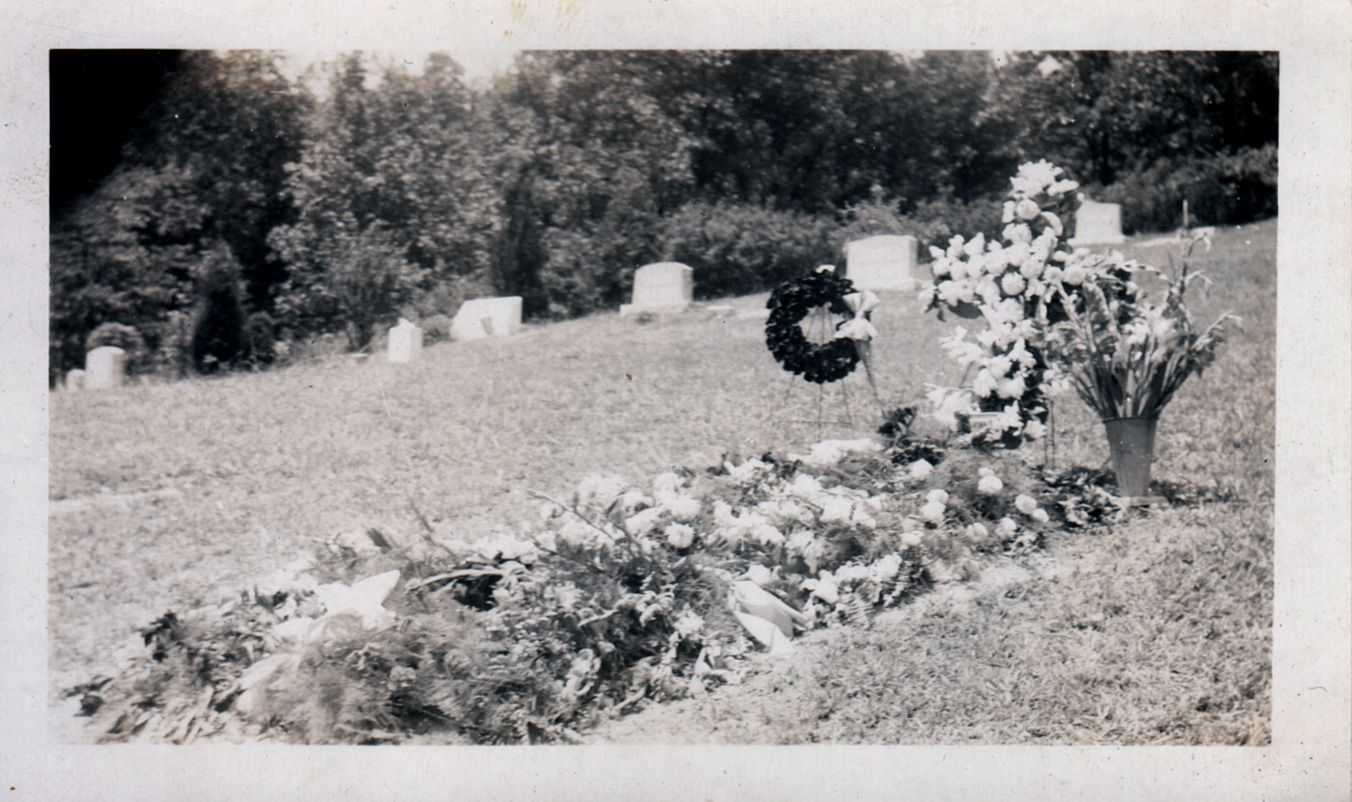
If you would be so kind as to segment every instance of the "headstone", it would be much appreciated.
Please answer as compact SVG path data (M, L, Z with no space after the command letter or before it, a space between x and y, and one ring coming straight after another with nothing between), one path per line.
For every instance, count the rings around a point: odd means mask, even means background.
M419 327L406 319L400 318L399 323L389 330L387 349L387 362L392 363L406 363L414 361L419 357L423 343L423 330Z
M632 303L621 305L620 315L635 314L646 311L662 312L671 311L684 311L693 303L693 268L673 261L651 264L641 267L635 272L633 286Z
M92 389L100 389L120 387L124 384L126 354L123 349L113 346L101 346L87 352L85 370L85 387Z
M518 296L477 299L464 302L452 320L451 335L454 340L471 340L493 336L510 336L521 326L522 314L522 298Z
M1126 240L1122 232L1121 219L1121 205L1113 203L1099 203L1087 199L1082 201L1076 214L1075 235L1069 243L1073 246L1107 244L1123 244Z
M85 370L79 369L73 369L66 374L65 381L65 390L77 392L85 388L87 374Z
M910 291L917 289L926 280L919 272L917 240L913 236L880 235L850 242L846 247L846 274L857 290L887 290Z

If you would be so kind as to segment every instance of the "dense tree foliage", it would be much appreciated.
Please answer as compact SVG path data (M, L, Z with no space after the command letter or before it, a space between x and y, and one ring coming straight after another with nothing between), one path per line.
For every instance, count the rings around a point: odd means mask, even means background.
M400 314L439 319L472 295L521 294L527 316L569 316L625 301L635 266L659 259L683 259L700 269L699 292L717 294L762 289L811 262L837 258L845 239L870 233L911 233L927 241L995 225L994 203L1017 162L1046 157L1066 167L1095 197L1122 201L1128 228L1176 227L1184 198L1202 222L1219 223L1275 214L1277 55L1219 52L940 52L903 54L875 51L561 51L522 53L510 72L472 88L451 56L434 54L416 70L362 53L347 54L304 81L285 78L274 53L182 53L109 174L52 212L52 366L55 371L80 364L86 335L103 322L138 329L152 358L168 367L202 291L211 255L226 249L238 263L243 318L268 314L243 337L249 363L263 364L270 330L290 339L343 331L351 348L364 348Z

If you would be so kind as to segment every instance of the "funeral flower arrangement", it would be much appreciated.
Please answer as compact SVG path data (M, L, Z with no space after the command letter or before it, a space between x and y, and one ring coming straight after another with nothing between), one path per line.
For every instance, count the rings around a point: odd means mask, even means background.
M789 652L796 632L860 621L935 582L973 576L982 558L1034 548L1049 529L1077 525L1076 505L1016 459L950 449L937 466L923 459L896 463L897 443L871 439L820 442L803 454L728 459L719 467L665 473L638 487L613 476L588 476L568 498L543 500L539 525L470 542L406 538L375 528L334 539L316 554L288 565L223 603L165 614L145 628L107 671L69 693L101 740L273 739L312 743L577 741L590 722L645 702L699 693L742 677L752 651Z
M1226 313L1200 331L1195 325L1186 304L1186 292L1192 282L1206 277L1190 268L1188 260L1197 245L1211 246L1208 237L1196 236L1188 243L1180 269L1168 282L1163 301L1149 302L1135 286L1112 273L1096 272L1079 285L1056 288L1067 318L1051 327L1047 343L1055 365L1084 402L1103 419L1126 418L1156 418L1189 376L1201 373L1212 363L1225 338L1225 325L1239 320ZM1144 266L1146 275L1160 276L1159 271Z
M1118 254L1091 254L1087 249L1063 249L1061 239L1073 217L1078 184L1063 177L1063 170L1045 161L1020 165L1004 205L1001 241L987 241L983 233L969 239L955 235L945 248L931 246L933 283L921 292L921 301L930 309L984 321L985 328L974 333L960 327L942 345L972 378L969 385L958 388L929 385L928 396L933 405L932 417L954 431L970 427L972 419L982 419L982 428L970 432L975 441L1009 446L1046 434L1047 391L1065 388L1044 388L1046 368L1043 339L1047 327L1065 318L1063 287L1077 287L1092 278L1104 275L1120 277L1119 289L1130 290L1130 264Z

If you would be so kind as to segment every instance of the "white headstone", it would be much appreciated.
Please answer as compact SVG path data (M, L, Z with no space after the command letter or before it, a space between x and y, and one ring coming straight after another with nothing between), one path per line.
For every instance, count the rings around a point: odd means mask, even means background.
M85 369L86 373L85 386L90 389L99 389L119 387L123 385L125 378L125 366L126 354L123 349L113 346L103 346L87 351Z
M673 261L646 265L636 271L634 277L632 303L620 306L620 314L625 315L648 311L683 311L693 303L693 268Z
M79 391L85 389L86 378L87 374L85 370L79 369L73 369L66 374L65 381L65 388L69 391Z
M423 341L423 332L421 328L404 318L400 318L399 323L389 330L387 349L387 362L392 363L406 363L414 361L418 358L421 352Z
M1075 235L1070 241L1070 245L1123 244L1126 240L1122 232L1121 219L1121 205L1112 203L1099 203L1087 199L1082 201L1076 214Z
M471 340L491 336L509 336L521 327L522 315L522 299L519 295L493 298L477 299L464 302L452 320L451 335L454 340Z
M850 242L846 247L846 275L857 290L885 290L913 291L926 281L919 271L917 241L913 236L880 235Z

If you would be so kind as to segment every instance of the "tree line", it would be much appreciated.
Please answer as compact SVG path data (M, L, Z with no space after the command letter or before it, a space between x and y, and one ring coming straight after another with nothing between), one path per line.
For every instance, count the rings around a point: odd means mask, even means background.
M711 296L760 290L817 262L836 260L843 241L870 233L912 233L927 242L998 226L998 198L1019 161L1046 158L1064 166L1096 199L1122 202L1128 229L1176 228L1184 198L1203 223L1241 222L1276 213L1277 56L1251 52L1065 52L1039 53L828 51L556 51L520 53L512 70L479 87L470 85L451 56L433 53L418 70L353 52L321 67L315 81L286 78L275 53L186 51L103 182L56 213L51 223L51 365L54 377L82 363L85 348L104 343L128 347L136 370L209 372L241 364L266 365L292 344L320 334L339 333L351 350L365 349L400 314L419 319L436 337L463 298L520 294L528 317L561 319L626 301L634 267L668 258L697 266L697 292Z

